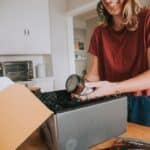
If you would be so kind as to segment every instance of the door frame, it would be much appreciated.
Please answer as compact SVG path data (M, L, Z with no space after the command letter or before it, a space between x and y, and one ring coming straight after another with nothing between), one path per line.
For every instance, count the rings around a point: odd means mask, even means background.
M74 43L74 30L73 17L79 15L83 13L85 13L94 9L96 9L97 1L92 1L90 2L89 2L74 9L70 10L67 11L67 29L68 29L67 33L68 41L67 39L68 43L69 57L69 72L70 74L75 73L75 61L74 52L75 48Z

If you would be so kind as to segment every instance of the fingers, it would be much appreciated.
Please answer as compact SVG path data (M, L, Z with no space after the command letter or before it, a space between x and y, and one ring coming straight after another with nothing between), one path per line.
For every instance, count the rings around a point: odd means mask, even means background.
M75 100L86 101L98 98L97 93L96 91L93 92L87 95L83 95L71 94L72 101L73 100Z
M73 97L79 100L84 101L98 98L99 97L105 96L104 95L104 93L100 90L101 88L106 86L108 84L107 81L100 81L96 82L89 82L85 84L86 87L90 89L94 89L95 90L86 96L87 95L79 95L73 94Z
M93 92L88 95L88 99L94 99L98 98L97 93L95 90L94 92Z
M80 100L83 101L88 101L89 99L89 97L87 96L80 96Z
M108 81L100 81L96 82L89 82L85 84L86 87L93 90L92 91L92 92L89 93L88 96L82 95L83 96L79 95L75 95L76 98L82 101L94 99L96 99L96 98L110 95L114 94L114 90L115 92L117 91L115 90L114 89L114 84L116 84L116 83L112 83Z
M99 81L95 82L89 82L85 83L85 87L86 86L90 88L94 88L103 86L108 82L106 81Z
M79 101L77 100L84 101L88 99L88 97L86 96L81 96L76 94L72 94L71 96L72 100L74 100Z
M96 93L97 92L92 92L92 93L85 96L78 96L78 98L82 101L88 101L94 99L96 99L97 98Z
M89 96L88 95L84 96L81 96L76 94L72 94L71 96L72 100L77 100L84 101L90 100ZM74 98L75 98L76 99L74 99Z
M89 82L84 84L86 85L84 86L91 88L98 87L99 86L99 82Z
M77 99L81 98L80 97L79 95L72 93L71 96L72 99L76 98Z

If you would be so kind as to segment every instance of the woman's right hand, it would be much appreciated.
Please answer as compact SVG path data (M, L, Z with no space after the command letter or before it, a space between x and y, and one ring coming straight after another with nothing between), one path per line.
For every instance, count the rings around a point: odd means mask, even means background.
M101 97L106 96L113 95L115 94L116 96L117 87L117 83L113 82L105 81L98 81L96 82L87 82L85 85L86 87L95 89L94 91L89 94L85 96L75 95L74 95L76 98L81 100L82 101L90 100Z

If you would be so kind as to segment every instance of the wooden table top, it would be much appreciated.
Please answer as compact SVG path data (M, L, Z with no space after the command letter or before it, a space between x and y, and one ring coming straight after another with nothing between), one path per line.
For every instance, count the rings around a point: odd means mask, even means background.
M121 137L132 138L146 141L150 142L150 127L147 127L131 123L128 123L128 127L126 132L119 137ZM99 144L95 146L90 148L89 150L100 150L108 147L112 145L115 139L113 139L108 141L107 141L101 144Z

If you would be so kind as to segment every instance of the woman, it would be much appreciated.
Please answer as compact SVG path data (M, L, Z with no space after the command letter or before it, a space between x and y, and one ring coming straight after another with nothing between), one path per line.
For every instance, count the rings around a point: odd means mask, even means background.
M150 90L147 89L150 88L150 69L149 71L150 63L150 8L142 9L139 0L102 0L97 4L97 9L98 15L105 19L105 23L97 27L96 27L91 39L91 42L89 48L89 52L91 60L91 64L89 68L88 72L85 77L90 82L86 83L86 87L90 87L96 89L86 97L84 96L80 96L80 100L95 99L93 98L104 96L122 93L134 93L137 97L129 96L129 107L131 112L129 112L129 120L146 125L150 125L150 101L149 97L140 95L150 95Z

